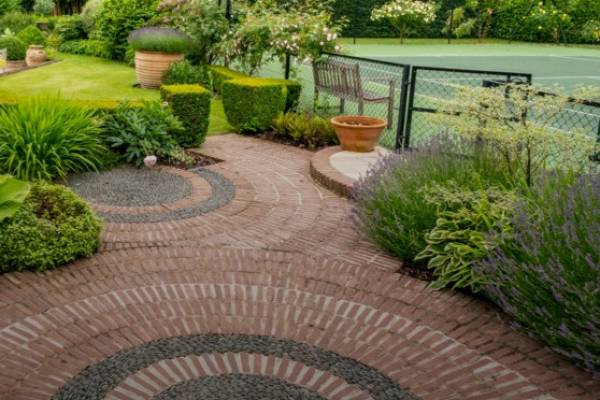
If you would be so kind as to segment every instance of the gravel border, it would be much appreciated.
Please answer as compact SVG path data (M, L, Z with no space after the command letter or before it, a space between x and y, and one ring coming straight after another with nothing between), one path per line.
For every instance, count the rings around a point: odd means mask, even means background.
M219 173L206 169L200 167L188 170L195 173L207 181L210 185L212 190L210 196L189 207L167 211L159 213L134 214L120 213L107 213L101 212L97 214L106 222L115 223L154 223L185 219L208 213L226 205L235 197L235 187L229 180Z
M374 369L355 360L304 343L264 336L252 335L236 335L208 334L176 337L152 341L132 349L124 351L86 368L58 390L52 400L102 400L108 392L116 387L130 375L162 360L209 353L233 353L246 352L288 358L339 377L369 393L374 399L389 400L418 400L418 397L403 389L393 380Z
M154 206L178 201L192 194L192 184L188 179L157 169L139 168L123 165L108 171L101 173L88 172L70 177L66 182L69 187L79 195L94 204L103 204L121 207L133 207Z
M283 380L265 376L245 374L228 374L226 375L204 377L183 382L173 386L152 398L152 400L233 400L241 399L246 400L326 400L322 396L315 392Z

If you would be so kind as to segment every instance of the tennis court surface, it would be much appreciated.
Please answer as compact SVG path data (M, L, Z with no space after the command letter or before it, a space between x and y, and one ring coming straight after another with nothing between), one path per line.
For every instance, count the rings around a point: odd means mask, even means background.
M359 45L346 45L350 53L359 56L406 64L433 67L531 73L535 84L543 86L559 85L567 89L572 89L580 85L600 87L600 48L583 48L532 44L438 45Z

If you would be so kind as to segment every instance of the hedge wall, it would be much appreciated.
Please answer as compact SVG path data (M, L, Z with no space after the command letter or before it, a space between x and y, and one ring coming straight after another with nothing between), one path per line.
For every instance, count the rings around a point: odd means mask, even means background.
M222 86L222 96L225 114L229 123L239 131L246 133L252 133L265 131L271 126L274 119L285 110L287 94L287 88L272 80L256 78L240 78L225 81Z
M191 84L182 84L180 85L163 85L160 89L161 99L168 102L174 113L184 125L185 131L175 136L177 143L184 148L198 147L204 142L208 130L211 104L211 93L206 89L199 85Z
M336 18L346 17L349 20L342 34L346 37L395 37L397 36L392 27L387 22L374 22L370 20L372 9L385 3L389 0L336 0L334 4L334 14ZM456 7L464 3L465 0L441 0L438 12L438 16L433 23L422 27L419 31L410 36L419 37L438 37L442 35L441 31L448 15L449 9Z

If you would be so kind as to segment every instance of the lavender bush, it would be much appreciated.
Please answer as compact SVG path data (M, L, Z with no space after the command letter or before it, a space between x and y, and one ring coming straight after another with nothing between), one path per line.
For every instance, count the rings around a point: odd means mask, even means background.
M512 220L514 240L504 242L485 260L475 265L476 269L486 276L489 283L485 289L486 293L509 314L531 335L539 338L556 351L576 361L589 371L600 373L600 175L576 177L554 175L543 180L538 187L530 192L528 201L520 201Z
M442 184L452 181L456 185L470 189L477 189L491 185L504 186L506 174L500 169L494 159L478 151L477 145L467 140L438 136L420 149L398 155L391 155L374 166L368 174L355 185L354 196L356 201L355 214L359 227L378 244L387 251L405 261L413 262L416 255L426 247L425 235L435 226L437 215L437 206L426 201L426 194L420 189L424 186L438 183ZM416 265L424 265L427 261L415 261Z

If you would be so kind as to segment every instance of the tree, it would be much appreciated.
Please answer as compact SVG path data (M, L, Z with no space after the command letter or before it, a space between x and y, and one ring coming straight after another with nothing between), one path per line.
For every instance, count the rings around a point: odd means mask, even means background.
M508 0L467 0L463 6L454 8L450 17L448 18L444 32L451 32L457 37L476 35L480 42L486 38L491 28L495 12L499 8Z
M384 20L389 22L394 28L399 36L401 43L404 43L404 38L417 26L426 23L430 23L434 21L436 17L436 6L432 3L416 0L393 0L385 4L372 10L371 21L380 21Z

